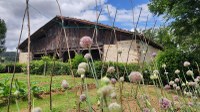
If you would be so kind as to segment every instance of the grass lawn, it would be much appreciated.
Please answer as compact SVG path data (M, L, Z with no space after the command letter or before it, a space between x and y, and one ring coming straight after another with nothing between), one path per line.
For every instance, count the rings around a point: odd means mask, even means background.
M71 112L76 111L77 107L77 102L79 101L80 89L79 90L81 79L79 78L75 78L75 84L72 76L62 75L60 76L54 76L53 79L53 91L54 89L53 96L53 107L55 112ZM139 111L139 108L135 100L130 93L132 87L135 92L135 85L132 86L130 83L124 83L123 96L123 107L126 108L125 111L126 112L128 108L131 108L133 112ZM150 85L145 85L147 86L141 86L142 89L139 90L138 96L140 96L141 92L147 94L148 94L151 105L157 110L159 110L158 100L161 95L160 89ZM35 75L31 75L31 81L32 85L36 85L40 87L41 87L44 92L48 93L49 89L49 85L50 77L48 76ZM38 106L42 108L43 112L49 112L49 94L42 94L42 99L34 98L33 97L34 106L38 108ZM98 112L97 104L98 98L97 93L97 89L93 87L89 88L90 100L91 100L94 110L95 108ZM61 89L60 88L61 82L64 79L66 79L70 85L70 89L64 92L62 91L57 91ZM20 112L26 112L27 106L27 101L18 101L19 109L20 107ZM18 80L26 83L26 75L24 74L16 74L16 76L15 76ZM11 78L11 74L0 74L0 82L2 81L6 78ZM11 107L11 111L13 112L17 112L17 108L16 104L12 104ZM0 112L5 112L7 107L0 104ZM84 103L80 106L82 110L87 110L87 105L88 104ZM94 82L95 83L93 79L87 79L87 83L91 84L89 85L94 85ZM167 95L170 99L174 93L164 91L164 94L168 94ZM119 94L118 85L117 83L116 88L117 94ZM142 100L139 101L142 102Z

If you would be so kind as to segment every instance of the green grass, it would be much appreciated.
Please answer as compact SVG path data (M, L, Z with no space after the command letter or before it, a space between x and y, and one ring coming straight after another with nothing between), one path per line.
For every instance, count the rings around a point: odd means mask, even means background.
M61 76L54 76L53 79L53 90L60 90L61 81L64 79L67 80L70 85L70 89L69 89L64 92L59 91L53 92L53 112L76 112L78 102L79 102L80 89L81 79L79 78L75 78L75 84L74 82L74 78L71 76L63 75L59 75ZM126 108L125 110L128 111L127 109L129 108L128 105L129 105L133 112L135 112L139 110L139 108L137 104L135 99L133 98L133 94L131 94L131 88L133 88L133 93L135 92L136 86L129 83L124 83L123 96L123 107ZM139 90L138 97L139 98L141 94L147 94L150 98L150 102L153 107L157 110L159 111L159 105L158 103L159 99L162 95L161 96L161 91L160 89L155 87L155 86L148 85L142 86L142 84ZM31 75L31 80L32 86L35 85L41 87L44 92L49 92L49 86L50 76L35 75ZM49 112L49 94L45 94L47 95L42 95L42 99L34 98L33 97L34 107L41 107L43 111L44 112ZM96 88L91 88L93 89L89 89L89 92L90 100L94 109L98 111L97 104L98 99L97 90ZM26 112L27 110L27 100L25 101L20 100L18 103L20 110L20 112ZM16 74L15 78L22 82L27 83L26 75L24 74ZM9 78L10 79L12 74L0 74L0 81L1 83L4 79ZM175 93L174 91L170 92L168 92L164 91L164 94L167 94L168 98L172 100L172 96L176 94ZM17 112L17 107L15 103L11 103L11 112ZM87 111L89 110L85 101L82 105L81 103L81 109ZM0 112L5 112L8 106L4 106L0 104ZM87 79L87 83L93 84L95 83L94 79ZM119 94L119 83L117 83L116 88L116 93ZM116 100L114 100L109 100L109 102L112 102ZM183 101L182 97L180 97L182 101ZM119 99L116 101L119 102Z

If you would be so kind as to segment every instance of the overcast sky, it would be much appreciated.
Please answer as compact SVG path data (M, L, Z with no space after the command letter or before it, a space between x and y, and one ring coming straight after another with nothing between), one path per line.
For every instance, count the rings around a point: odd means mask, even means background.
M6 43L7 51L15 51L16 49L19 36L22 23L22 19L25 8L26 7L25 0L0 0L0 18L5 20L7 27ZM133 29L133 14L131 8L132 6L130 0L97 0L98 2L98 8L103 7L102 15L100 17L100 22L104 24L110 25L112 24L112 20L115 14L115 11L118 10L117 13L116 22L116 26L124 29L131 30ZM29 0L30 18L31 35L34 32L57 15L59 15L59 12L58 7L56 3L56 0ZM59 0L59 1L63 15L63 16L74 17L91 21L95 21L96 19L96 5L95 0ZM148 2L148 0L133 0L134 12L134 17L135 23L137 19L140 11L140 8L142 8L142 12L138 29L144 29L145 24L147 16L149 17L148 28L152 27L156 18L158 21L157 27L158 26L163 23L162 22L162 18L158 18L153 16L149 11L147 6ZM27 19L25 19L25 25L22 37L22 42L27 36ZM107 6L109 7L109 10L112 18L110 20L108 15Z

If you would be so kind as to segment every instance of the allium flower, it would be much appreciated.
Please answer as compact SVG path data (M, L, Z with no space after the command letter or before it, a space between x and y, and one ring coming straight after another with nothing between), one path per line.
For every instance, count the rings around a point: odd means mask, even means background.
M93 40L88 36L83 36L80 40L80 46L84 48L88 48L91 47L91 46L93 42Z
M168 75L168 72L164 72L165 75Z
M78 68L77 73L80 75L84 75L85 73L85 69L83 68Z
M148 108L143 108L143 112L150 112L150 109Z
M154 74L158 75L159 73L159 71L157 70L153 70L153 74Z
M109 73L114 73L115 72L115 68L112 66L108 68L107 71Z
M172 86L174 83L174 81L170 81L169 84L170 85Z
M176 89L178 92L180 90L180 86L177 86Z
M171 88L170 85L169 86L168 84L164 86L164 90L165 89L167 90Z
M175 78L174 82L175 81L177 83L180 81L179 78Z
M61 84L61 86L63 89L67 89L69 86L68 82L65 80L63 80Z
M186 92L186 96L191 97L192 95L192 93L190 92Z
M190 62L186 61L185 61L183 65L186 67L190 66Z
M110 79L106 76L104 76L101 80L103 83L108 84L110 83Z
M174 101L178 101L179 98L178 95L174 95L173 98Z
M121 106L119 104L115 102L116 103L111 103L108 107L109 111L112 112L121 112Z
M184 87L184 86L187 84L183 83L180 85Z
M18 90L17 89L14 93L15 96L19 96L20 95L20 91Z
M157 53L156 55L156 52L153 52L152 55L152 57L156 57Z
M141 73L139 72L131 72L129 76L128 77L131 83L134 83L139 82L143 80L143 77Z
M190 81L188 84L189 86L193 86L193 87L198 83Z
M113 87L110 85L106 85L102 87L96 92L99 94L104 97L109 96L113 90Z
M175 69L175 74L179 74L180 72L180 70L178 68L176 71Z
M86 72L88 70L89 66L86 62L82 62L78 65L78 69L81 68L83 68Z
M116 99L117 98L117 94L114 92L113 93L112 92L110 96L112 99Z
M193 106L194 105L193 102L188 102L189 107L190 106Z
M150 79L153 80L158 79L158 75L154 74L152 75L150 75Z
M86 101L86 95L85 94L81 94L80 97L80 101L82 102Z
M162 68L166 68L166 64L162 64Z
M42 109L39 107L35 107L34 109L33 107L33 112L42 112Z
M197 78L195 78L194 81L198 83L200 80Z
M193 75L193 71L189 70L185 73L189 76L192 76Z
M81 79L84 79L85 77L85 75L83 74L81 74Z
M161 98L159 101L160 107L165 110L169 109L171 106L171 101L166 98Z
M86 53L84 56L85 59L88 60L92 59L92 55L90 53Z
M173 88L176 88L177 86L177 84L173 84Z
M120 77L119 81L122 82L124 82L125 78L124 80L124 77Z
M114 86L115 85L117 81L116 80L115 78L111 78L111 82Z

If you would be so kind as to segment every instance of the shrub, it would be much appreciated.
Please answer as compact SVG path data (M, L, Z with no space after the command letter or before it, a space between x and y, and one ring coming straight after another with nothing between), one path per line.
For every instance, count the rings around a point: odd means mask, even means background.
M196 58L195 55L188 53L184 53L179 50L173 49L167 49L164 51L159 52L156 58L156 61L158 65L158 68L161 73L161 77L163 82L167 84L166 75L164 75L164 69L162 68L162 64L166 64L167 65L166 70L169 74L168 73L169 79L170 80L172 80L176 78L177 77L174 72L177 68L178 69L182 71L184 71L184 73L185 75L185 73L188 69L188 68L183 66L184 61L188 61L192 64L191 65L189 68L194 70L194 74L196 75L198 74L197 70L197 66L196 66L195 62L199 63L200 61L197 56ZM181 72L180 76L183 80L184 79L182 73L183 75L183 72ZM187 77L187 76L185 77L189 80L191 80L191 77Z
M5 65L4 64L0 64L0 73L5 73Z
M0 64L0 73L12 73L14 69L14 63L3 63L5 64ZM15 69L15 73L19 73L23 72L23 67L27 65L24 64L16 63Z
M82 56L84 55L78 54L77 53L73 59L71 59L72 69L77 69L77 68L79 64L79 63L84 62L86 62L86 59ZM70 63L69 60L68 63Z

